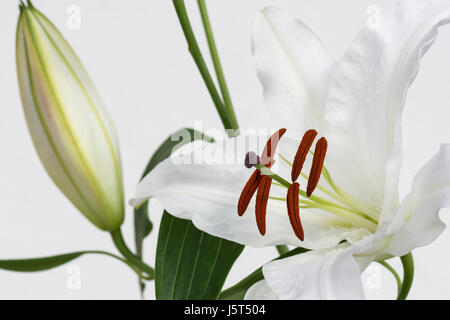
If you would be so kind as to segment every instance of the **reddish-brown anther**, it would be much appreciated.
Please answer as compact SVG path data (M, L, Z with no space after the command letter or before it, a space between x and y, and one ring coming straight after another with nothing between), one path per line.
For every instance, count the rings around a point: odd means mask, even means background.
M261 160L264 165L268 168L269 168L273 165L274 161L273 160L274 154L280 139L284 135L287 130L288 129L282 128L275 132L269 139L263 151Z
M291 178L294 183L297 180L300 174L302 169L308 153L313 143L315 138L317 135L317 131L313 129L309 129L311 130L306 131L302 139L295 156L292 167L291 174Z
M320 178L325 157L327 149L327 140L323 137L318 140L315 148L313 160L309 176L307 187L307 196L309 197L313 192L317 186Z
M304 240L304 233L300 217L299 210L299 185L296 181L290 185L287 194L287 208L290 222L296 236L302 241Z
M239 216L242 216L245 212L250 202L260 183L261 179L261 174L259 170L255 170L248 181L244 187L239 199L238 206L238 212Z
M271 177L266 175L262 175L260 181L256 198L256 204L255 208L256 220L259 231L263 236L266 231L266 212L269 195L272 179Z

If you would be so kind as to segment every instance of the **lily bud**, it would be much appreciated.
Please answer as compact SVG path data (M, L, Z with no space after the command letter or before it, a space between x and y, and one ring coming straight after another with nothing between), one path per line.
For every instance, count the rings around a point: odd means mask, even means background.
M55 26L29 2L20 6L20 14L17 27L16 50L18 79L23 107L27 123L33 142L41 161L52 180L71 202L94 224L101 230L115 231L122 223L124 218L124 205L121 163L118 142L113 124L93 84L78 57Z

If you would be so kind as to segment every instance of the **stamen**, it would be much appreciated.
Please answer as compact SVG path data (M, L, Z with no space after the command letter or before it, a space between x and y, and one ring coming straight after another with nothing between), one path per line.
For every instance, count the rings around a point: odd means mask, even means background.
M302 241L304 240L304 233L300 217L299 210L299 184L296 182L289 187L287 194L287 208L290 222L296 236Z
M341 206L340 204L330 201L326 198L323 198L319 196L312 195L306 200L299 200L300 208L306 208L319 209L323 211L328 212L341 218L343 218L344 223L349 223L354 226L366 228L371 231L375 231L377 227L377 220L370 218L362 212L356 211L348 207ZM275 182L273 182L289 190L291 183L276 174L262 164L254 166L260 171L262 175L269 175ZM299 188L298 192L301 197L306 198L308 197L305 191L304 191Z
M317 135L317 131L312 129L307 131L306 131L303 137L299 146L293 162L291 174L291 178L293 182L297 180L300 174L307 156L308 152L310 149L314 140Z
M309 197L313 192L317 186L320 178L325 157L327 149L327 140L323 137L317 141L315 148L313 160L309 176L307 187L307 196Z
M251 168L255 165L262 163L260 158L255 152L251 151L247 153L245 159L245 166L250 169Z
M256 220L259 231L261 235L265 235L266 231L266 212L269 195L272 179L271 177L266 175L262 175L257 194L256 199L256 203L255 210Z
M253 173L248 181L244 187L239 199L238 206L238 212L239 216L242 216L245 212L250 202L260 183L261 179L261 174L259 170L255 170L255 172Z
M277 131L269 138L268 142L267 142L262 154L262 163L267 167L269 168L274 164L273 157L279 141L286 131L288 129L282 128Z

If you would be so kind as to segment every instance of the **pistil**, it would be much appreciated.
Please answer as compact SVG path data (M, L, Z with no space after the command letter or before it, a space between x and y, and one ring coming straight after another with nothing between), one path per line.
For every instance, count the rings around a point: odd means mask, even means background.
M295 235L302 241L304 240L304 232L300 216L300 208L320 209L338 216L351 225L363 227L373 232L377 229L377 220L366 214L364 210L360 210L363 206L342 191L334 184L328 171L324 165L324 161L327 149L327 141L324 137L320 138L316 144L314 152L309 151L312 145L317 135L316 131L312 129L307 131L303 136L292 164L286 159L280 155L283 160L291 166L292 184L270 170L274 162L275 151L280 139L287 130L283 128L274 133L267 142L260 158L253 152L247 152L245 159L245 167L250 168L255 167L256 169L244 187L238 202L238 213L241 217L245 212L254 194L256 193L255 216L258 229L261 235L266 235L266 222L267 206L269 198L286 202L288 217ZM272 184L283 187L288 189L286 199L270 197L270 189ZM314 154L310 170L309 177L301 172L308 152ZM336 203L312 194L316 188L339 202ZM319 185L320 176L324 176L333 191ZM306 190L302 190L297 180L300 175L307 180Z

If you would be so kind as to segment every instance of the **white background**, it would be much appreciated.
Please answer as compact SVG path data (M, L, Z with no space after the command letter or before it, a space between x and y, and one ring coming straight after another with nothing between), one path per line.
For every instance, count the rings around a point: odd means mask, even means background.
M220 121L188 52L171 1L167 0L63 0L34 0L35 6L51 19L67 38L81 58L103 97L115 122L120 138L125 178L126 196L130 197L147 160L163 139L178 128L194 125L195 121L201 120L205 128L220 128ZM107 233L100 232L77 212L52 183L43 169L33 148L21 110L15 68L15 32L19 1L9 0L0 2L0 259L51 255L83 249L101 249L115 251ZM209 11L241 128L270 127L269 118L264 110L260 86L256 78L250 53L250 30L255 12L267 5L274 5L284 8L292 15L302 19L316 32L337 59L366 21L368 5L388 6L392 1L342 0L208 0ZM437 151L440 142L450 142L450 76L450 31L444 27L437 41L423 60L422 68L410 91L404 121L405 154L401 185L402 195L408 191L413 175L428 158ZM0 271L0 298L89 299L139 299L135 275L122 264L104 256L87 256L51 271L29 274ZM450 231L446 230L437 241L427 247L415 250L416 274L410 297L424 299L450 299ZM225 286L231 285L276 255L275 248L255 249L247 248L234 266ZM368 298L394 298L395 282L384 269L373 267L364 275ZM153 265L161 207L154 202L150 214L156 228L145 244L146 260ZM81 7L81 29L72 31L67 26L67 9L71 4ZM193 23L202 46L207 53L195 0L187 0ZM67 287L69 266L79 267L81 272L81 289L74 290ZM128 208L123 229L128 242L133 243L132 209ZM149 285L146 298L154 298L153 285ZM448 222L448 216L443 212L443 219Z

